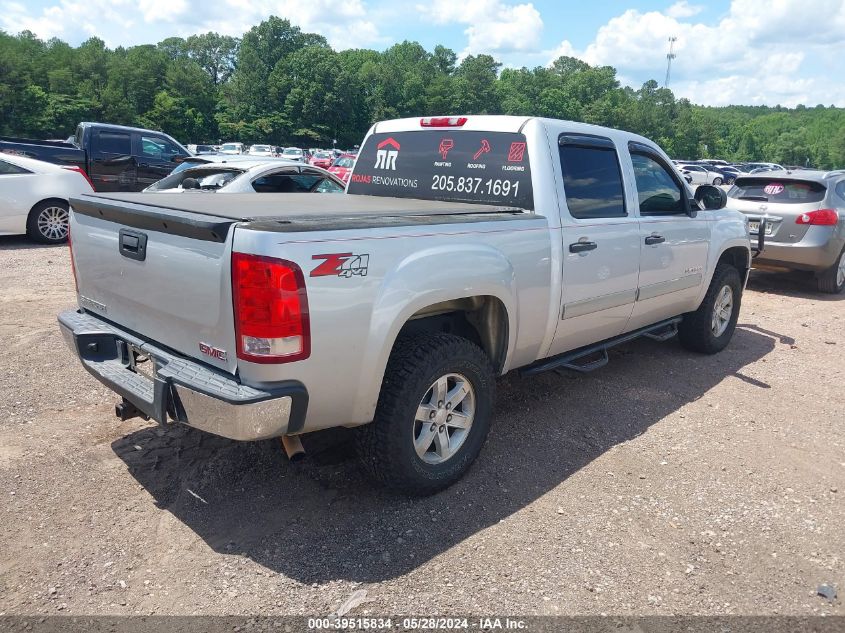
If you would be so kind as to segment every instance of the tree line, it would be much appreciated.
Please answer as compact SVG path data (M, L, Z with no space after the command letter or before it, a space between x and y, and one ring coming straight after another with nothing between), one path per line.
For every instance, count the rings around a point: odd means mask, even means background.
M845 167L845 109L821 105L793 108L758 106L702 107L675 95L652 79L637 89L621 86L614 67L590 65L565 55L547 67L510 69L484 53L459 59L454 51L439 45L431 53L417 42L401 42L382 52L363 49L334 51L321 35L303 32L284 18L270 17L238 38L212 33L164 40L156 45L109 48L96 36L75 47L57 39L41 40L28 31L15 35L0 32L0 135L66 139L83 119L160 129L185 142L239 141L326 146L336 139L340 147L359 143L372 122L397 117L442 114L504 114L544 116L604 125L639 133L659 143L672 157L690 159L714 157L740 161L766 160L791 165L810 165L822 168Z

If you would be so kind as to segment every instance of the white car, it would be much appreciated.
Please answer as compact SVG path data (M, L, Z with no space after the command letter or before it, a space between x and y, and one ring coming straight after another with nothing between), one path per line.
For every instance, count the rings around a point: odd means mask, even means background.
M224 154L228 154L232 155L237 154L244 154L244 144L237 142L230 142L228 143L224 143L220 148L219 153Z
M251 145L247 153L252 156L265 157L274 157L274 151L273 147L269 145Z
M218 161L200 164L174 172L144 190L151 193L203 192L233 193L343 193L346 185L336 176L320 168L282 159L243 159L230 162Z
M68 199L74 195L94 192L87 174L78 166L61 166L22 156L0 153L0 235L25 233L32 239L43 243L52 244L64 242L68 236Z
M302 149L294 147L287 147L282 151L281 157L289 160L301 162L306 162L306 157L304 152Z
M690 184L695 185L707 184L720 185L724 182L724 176L722 173L708 169L706 165L680 165L678 168L681 173L691 176L692 180Z

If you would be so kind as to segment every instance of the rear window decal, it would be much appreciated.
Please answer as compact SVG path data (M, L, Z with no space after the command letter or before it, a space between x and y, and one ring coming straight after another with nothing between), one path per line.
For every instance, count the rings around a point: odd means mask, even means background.
M764 193L771 195L776 195L782 193L784 190L784 185L779 183L771 183L764 187Z

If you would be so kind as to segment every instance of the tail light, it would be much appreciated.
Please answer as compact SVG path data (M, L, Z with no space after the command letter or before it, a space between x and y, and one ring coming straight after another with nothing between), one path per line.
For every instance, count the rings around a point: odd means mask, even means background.
M78 295L79 290L78 287L78 280L74 262L72 243L70 228L70 217L68 220L68 232L67 241L69 250L70 262L72 272L75 286L75 289Z
M428 117L420 119L420 123L421 127L461 127L468 121L467 117Z
M801 214L796 220L796 224L803 225L819 225L826 226L837 225L839 218L837 211L833 209L821 209Z
M232 253L232 276L237 356L243 360L264 364L289 362L308 358L310 354L310 328L307 299L304 277L300 268L293 262L275 258L241 253Z
M94 185L87 173L83 169L78 166L63 166L62 168L66 170L76 172L83 176L88 183L90 185L91 189L95 191Z

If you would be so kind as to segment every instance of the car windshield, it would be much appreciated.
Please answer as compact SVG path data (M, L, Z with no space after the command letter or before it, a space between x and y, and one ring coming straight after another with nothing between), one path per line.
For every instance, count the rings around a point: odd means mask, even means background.
M256 152L268 152L268 153L272 151L270 146L266 145L255 145L251 147L251 151Z
M191 169L187 169L177 172L176 170L166 177L150 186L147 191L160 191L177 189L181 188L198 190L213 191L225 186L245 170L220 166L210 167L206 166L200 167L195 166ZM194 179L198 185L185 187L183 182L189 178Z
M286 148L283 153L286 155L290 155L301 156L303 152L302 151L301 149L293 148Z
M323 152L318 152L314 154L314 158L319 159L331 159L331 155L329 153Z
M812 181L780 180L776 178L739 178L728 193L729 197L737 199L776 203L799 204L819 202L825 198L826 188L820 183Z
M238 150L239 146L236 144L224 144L221 149L224 150Z
M337 167L348 168L354 168L354 159L350 157L341 157L336 159L333 166Z

